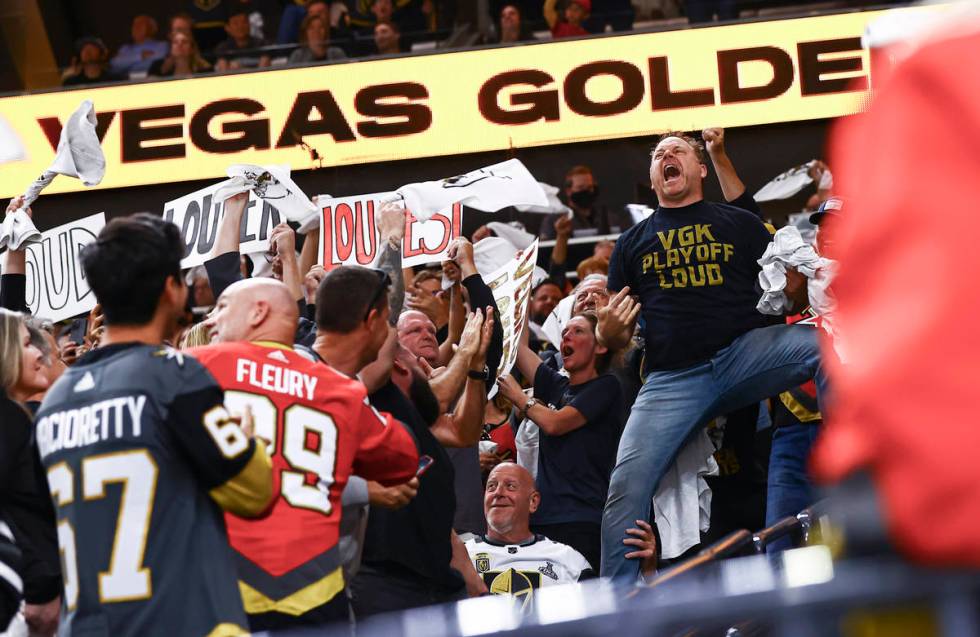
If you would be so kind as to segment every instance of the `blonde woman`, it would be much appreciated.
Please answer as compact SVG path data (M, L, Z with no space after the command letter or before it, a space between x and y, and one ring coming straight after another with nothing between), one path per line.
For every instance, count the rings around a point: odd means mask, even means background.
M24 555L25 570L23 574L25 602L24 617L32 634L53 634L58 624L62 583L54 513L45 478L33 441L32 417L24 406L31 396L48 388L48 383L41 352L32 342L23 315L0 308L0 516L10 523L16 543Z
M192 35L183 31L174 31L170 37L170 47L168 55L164 58L154 61L147 72L147 76L166 77L183 77L210 71L212 66L201 56L197 45Z
M49 384L41 351L32 341L24 316L18 313L0 308L0 384L8 397L24 405L30 397L47 389Z

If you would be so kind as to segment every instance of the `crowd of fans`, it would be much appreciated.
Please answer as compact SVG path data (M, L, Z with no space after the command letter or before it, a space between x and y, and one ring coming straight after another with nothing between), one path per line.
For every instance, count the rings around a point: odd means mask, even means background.
M685 17L692 23L737 19L742 8L757 9L752 3L724 0L543 0L490 1L489 27L478 33L474 18L461 32L455 3L444 0L295 0L280 10L246 0L232 0L204 5L188 4L188 11L171 15L164 33L153 17L141 13L132 19L131 41L110 47L100 38L88 34L77 40L73 57L63 76L65 87L151 77L178 77L229 70L312 63L407 52L416 44L431 49L440 43L456 47L482 43L517 43L631 30L637 19L673 19Z
M359 617L490 593L510 593L602 575L630 583L657 570L657 535L681 521L657 517L651 501L685 443L707 426L720 470L710 481L716 494L704 540L795 513L812 499L803 465L820 417L816 400L824 386L813 325L788 325L756 311L758 262L772 234L727 156L722 129L707 129L700 137L666 134L652 151L650 179L661 206L653 216L639 221L596 206L597 183L587 166L570 168L561 196L572 213L545 218L540 236L556 238L548 275L537 276L528 303L529 319L511 374L499 375L503 337L499 309L475 262L474 247L496 233L488 226L453 241L446 263L402 269L401 248L407 210L389 203L378 211L379 253L373 267L319 267L317 230L299 236L287 223L274 228L268 255L240 255L238 236L248 194L228 199L210 259L201 268L180 272L183 247L175 226L146 213L112 220L80 258L99 305L89 314L56 326L26 315L24 250L7 250L0 280L0 364L2 435L0 512L22 554L24 620L37 634L51 634L61 617L80 628L100 620L120 634L159 630L202 635L218 624L271 630ZM76 555L74 546L105 545L117 518L86 503L107 491L83 476L86 502L75 505L61 480L102 458L85 446L118 454L146 444L156 484L142 569L104 585L110 547ZM67 429L75 411L132 394L150 401L141 422L110 420L110 407ZM711 163L727 202L705 203L701 189ZM175 618L154 607L175 596L198 598ZM585 259L569 257L569 238L596 236ZM117 599L143 599L150 611L136 616L111 603ZM202 545L186 555L173 553L187 531ZM778 482L765 485L771 444ZM794 311L804 310L808 297L796 282ZM843 210L838 204L813 219L822 225ZM308 421L300 433L289 432L298 409ZM323 30L321 17L301 21L307 31ZM221 50L233 59L234 38ZM809 203L824 206L828 191Z

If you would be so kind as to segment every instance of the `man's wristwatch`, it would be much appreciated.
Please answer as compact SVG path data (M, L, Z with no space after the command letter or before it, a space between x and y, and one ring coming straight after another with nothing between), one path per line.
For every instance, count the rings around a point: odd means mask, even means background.
M484 366L483 371L478 371L470 369L467 374L468 378L482 381L489 384L490 380L490 371L488 366Z
M535 397L530 397L521 411L526 416L530 408L539 403Z

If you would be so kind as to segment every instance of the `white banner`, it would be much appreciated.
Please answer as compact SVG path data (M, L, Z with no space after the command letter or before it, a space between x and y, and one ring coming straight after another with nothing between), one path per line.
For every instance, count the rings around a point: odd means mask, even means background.
M90 289L78 260L81 248L94 240L105 224L105 215L101 212L42 233L40 243L26 245L26 302L32 314L55 322L90 311L96 304L95 296Z
M341 265L357 265L368 266L375 261L379 231L374 217L384 201L390 201L393 193L388 192L336 198L328 198L321 195L317 200L322 210L319 236L321 249L318 262L328 269ZM451 240L461 235L462 225L462 203L450 204L446 210L435 213L426 222L413 217L407 220L402 249L402 267L445 261Z
M525 166L517 158L475 170L465 174L440 180L405 185L397 189L396 193L404 198L406 206L420 219L427 219L433 214L447 210L452 204L459 203L481 211L494 212L509 206L536 206L542 208L549 207L549 201L544 191Z
M226 180L165 203L163 217L177 225L181 232L185 246L181 267L188 268L203 264L209 257L216 240L219 223L223 215L223 204L215 202L215 193L227 184ZM249 192L249 198L240 228L240 254L250 254L268 250L271 230L285 219L279 210L253 192Z
M519 251L513 260L483 279L491 289L500 314L501 325L503 332L503 354L497 372L498 377L509 373L516 362L521 334L528 319L528 300L531 294L533 273L537 262L538 242L536 240L527 250ZM496 385L491 396L496 393Z

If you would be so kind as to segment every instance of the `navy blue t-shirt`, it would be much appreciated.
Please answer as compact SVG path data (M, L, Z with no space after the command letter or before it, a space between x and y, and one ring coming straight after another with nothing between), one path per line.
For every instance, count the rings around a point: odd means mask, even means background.
M557 410L569 404L583 414L587 421L582 427L560 436L553 436L540 431L537 482L537 486L541 496L540 508L532 515L532 524L549 524L575 522L600 523L607 495L610 475L615 459L623 422L621 388L615 376L604 374L579 385L570 385L570 380L542 363L536 371L534 381L534 397Z
M758 262L773 236L757 215L734 205L701 201L684 207L674 208L658 207L655 213L623 234L616 243L609 265L608 289L617 291L628 285L633 293L639 295L645 327L646 360L644 371L679 369L701 363L750 329L768 325L770 320L755 309L760 296L756 286L760 266ZM743 197L732 203L742 203Z

